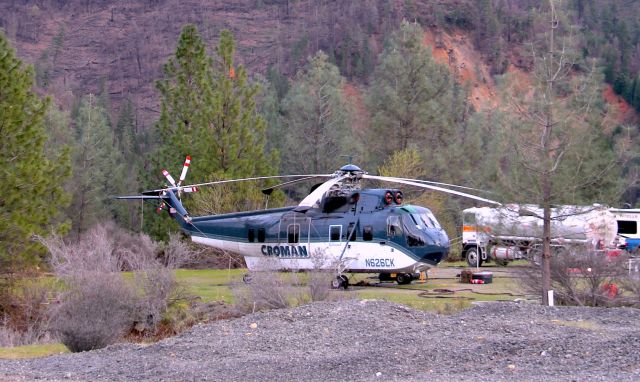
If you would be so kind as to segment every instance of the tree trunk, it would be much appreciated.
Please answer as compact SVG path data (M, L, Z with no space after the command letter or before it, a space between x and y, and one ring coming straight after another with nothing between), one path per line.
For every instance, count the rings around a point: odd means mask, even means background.
M543 173L543 240L542 269L542 305L549 305L548 292L551 288L551 276L550 278L551 269L550 265L552 253L551 252L551 179Z

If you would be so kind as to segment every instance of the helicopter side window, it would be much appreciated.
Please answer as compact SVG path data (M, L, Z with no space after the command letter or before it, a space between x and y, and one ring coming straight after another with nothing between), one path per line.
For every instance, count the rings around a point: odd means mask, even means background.
M251 229L248 229L248 241L250 242L254 242L255 240L255 230L253 228L249 228Z
M372 241L373 239L373 230L372 226L364 226L363 231L363 240L366 241Z
M401 236L402 234L402 229L399 216L398 216L393 215L388 217L387 222L387 232L389 237L397 236Z
M300 227L298 224L290 224L288 227L288 243L299 243Z
M330 241L334 242L336 241L340 241L341 236L342 226L340 225L331 225L330 228Z
M266 237L266 233L264 228L260 228L259 230L258 228L258 242L265 242Z

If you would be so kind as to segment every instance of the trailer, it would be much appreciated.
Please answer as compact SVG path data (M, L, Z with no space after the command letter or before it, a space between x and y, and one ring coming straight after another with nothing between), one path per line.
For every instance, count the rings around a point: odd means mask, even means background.
M631 254L636 256L640 254L640 232L638 231L638 227L640 220L640 209L621 209L611 208L610 210L616 219L617 225L617 232L620 237L624 239L624 243L623 248Z
M499 265L506 265L513 260L524 259L532 259L541 254L543 226L543 209L535 205L526 205L511 204L495 208L486 207L463 209L462 246L462 256L470 266L481 266L483 262L493 261ZM618 225L613 213L607 207L596 204L589 206L561 205L551 209L551 244L555 249L570 246L588 246L593 249L604 250L617 248L619 240L617 235Z

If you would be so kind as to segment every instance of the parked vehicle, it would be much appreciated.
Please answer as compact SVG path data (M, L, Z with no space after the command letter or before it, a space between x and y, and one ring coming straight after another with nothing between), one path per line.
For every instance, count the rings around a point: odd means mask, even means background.
M464 209L462 237L463 247L462 256L470 266L479 266L488 261L493 261L500 265L506 265L513 260L533 258L541 253L543 226L543 211L539 206L511 204L496 208L485 207ZM551 245L556 248L574 245L587 245L600 250L616 249L618 243L618 225L613 213L607 207L599 205L585 206L563 205L552 208Z
M617 234L624 239L623 249L627 250L630 253L636 255L640 254L640 232L638 231L638 227L640 220L640 209L621 209L611 208L610 210L614 216L617 222Z

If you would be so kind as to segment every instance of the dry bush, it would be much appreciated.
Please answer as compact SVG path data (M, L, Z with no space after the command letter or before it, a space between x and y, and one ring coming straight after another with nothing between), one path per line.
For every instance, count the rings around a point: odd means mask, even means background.
M622 281L622 285L624 293L623 297L625 300L625 305L640 308L640 258L635 257L628 260L627 266L628 272L626 276Z
M136 310L135 325L136 331L152 334L172 303L184 299L183 291L179 286L175 277L175 270L191 260L193 256L193 251L182 239L180 234L170 233L168 242L159 247L160 254L154 251L127 252L124 257L130 265L133 272L135 285L138 291L138 306ZM151 241L146 235L141 235L141 239ZM151 248L150 244L145 248ZM176 325L182 325L176 321Z
M287 308L298 305L302 299L302 292L299 287L300 282L297 273L292 272L286 273L278 271L278 260L264 258L259 265L260 271L255 271L250 273L250 282L244 285L240 284L232 285L232 292L234 296L235 304L238 309L245 312L252 312L262 310Z
M246 264L243 256L210 247L195 247L198 245L188 244L192 252L190 259L181 267L192 269L233 269L246 268Z
M331 281L335 275L334 271L325 269L328 260L323 252L314 252L311 256L314 265L314 269L302 274L294 270L287 272L281 272L279 259L265 258L261 260L258 267L260 271L250 272L250 284L236 284L232 286L236 307L240 310L246 312L269 309L278 309L296 306L312 301L320 301L327 300L331 295Z
M52 310L53 316L52 328L61 335L63 341L73 352L103 347L120 339L125 333L134 328L140 333L152 335L170 305L177 297L177 284L173 269L188 260L189 252L176 234L172 235L159 257L159 247L147 235L132 235L110 224L95 227L84 236L82 242L68 243L57 237L41 240L50 252L52 270L64 282L66 290L60 294L60 303ZM124 269L133 273L133 280L125 280L120 272Z
M625 276L625 265L627 260L625 256L610 257L603 253L582 247L570 247L558 250L551 256L551 288L554 292L555 304L562 305L593 306L618 306L622 304L623 300L619 291L612 293L607 285L613 284L617 285ZM538 296L542 295L542 278L541 265L533 261L530 266L524 274L523 286L530 293Z
M0 346L5 347L54 342L56 339L52 337L49 331L48 298L49 291L47 286L26 278L20 279L18 283L14 277L4 278L0 286Z
M59 297L59 303L55 304L51 310L52 318L51 329L61 337L61 341L72 351L82 351L100 348L115 342L125 334L131 324L131 315L135 308L136 302L134 289L122 278L120 271L124 266L123 257L115 255L114 246L105 226L96 226L85 235L81 241L74 243L67 243L57 236L41 240L50 252L50 263L53 271L64 284L64 288Z
M123 280L119 273L87 272L81 276L77 275L69 286L70 290L64 294L62 302L54 308L51 328L60 336L63 344L73 352L85 351L101 348L116 342L124 336L130 329L136 305L136 299L135 292L131 286Z
M332 279L336 276L334 270L332 269L337 268L333 265L326 271L324 266L329 265L330 261L325 252L317 250L312 252L311 257L314 267L314 269L309 272L307 284L309 297L311 301L323 301L328 299L330 295L331 287L330 287Z

